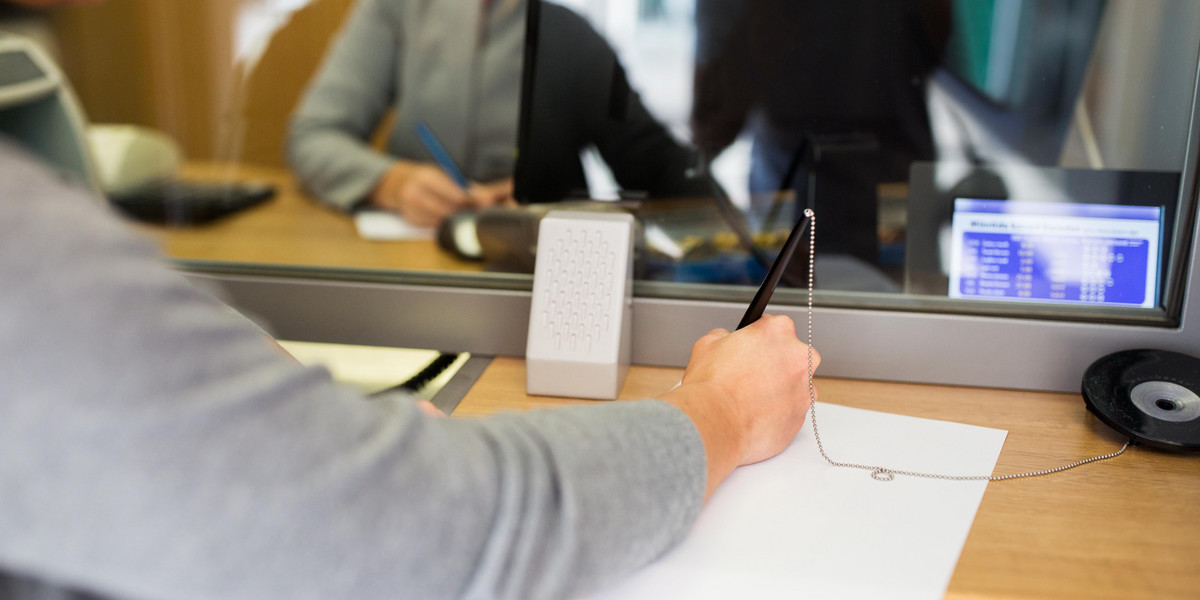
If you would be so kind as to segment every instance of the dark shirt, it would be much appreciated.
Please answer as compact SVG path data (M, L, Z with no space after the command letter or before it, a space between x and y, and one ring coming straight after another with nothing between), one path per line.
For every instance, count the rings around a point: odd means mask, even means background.
M897 172L891 179L904 179L911 159L932 157L933 147L925 101L925 79L938 63L949 34L949 0L915 0L882 2L875 0L700 0L697 7L698 53L694 88L693 127L696 144L709 156L715 156L739 135L753 110L762 111L765 127L775 135L870 133L878 138L886 153L899 155L885 171Z
M689 177L689 170L697 164L694 152L679 143L648 111L629 84L624 70L607 41L576 13L557 5L541 2L532 81L532 96L526 93L525 123L516 173L518 199L538 202L555 201L570 197L585 197L587 187L578 151L594 144L623 189L641 192L651 197L696 195L705 196L712 191L704 181Z

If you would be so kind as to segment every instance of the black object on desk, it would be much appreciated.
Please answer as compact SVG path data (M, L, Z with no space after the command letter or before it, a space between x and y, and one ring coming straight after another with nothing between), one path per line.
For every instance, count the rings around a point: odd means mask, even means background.
M206 182L171 180L165 180L151 183L122 194L110 196L109 201L123 213L135 219L147 222L179 226L207 223L262 203L274 196L275 188L271 184L246 182Z
M397 392L402 392L414 394L422 390L425 386L438 377L457 361L460 355L456 353L441 353L420 371L408 379L396 385L371 394L373 398Z

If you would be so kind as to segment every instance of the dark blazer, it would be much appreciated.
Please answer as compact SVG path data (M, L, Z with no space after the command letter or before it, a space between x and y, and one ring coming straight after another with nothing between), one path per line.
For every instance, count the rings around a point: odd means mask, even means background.
M708 156L715 156L738 136L753 110L761 110L767 127L776 133L815 134L871 133L880 140L889 163L884 169L904 180L910 160L930 158L934 154L923 84L940 59L950 32L950 0L699 0L697 6L697 55L692 123L695 142Z

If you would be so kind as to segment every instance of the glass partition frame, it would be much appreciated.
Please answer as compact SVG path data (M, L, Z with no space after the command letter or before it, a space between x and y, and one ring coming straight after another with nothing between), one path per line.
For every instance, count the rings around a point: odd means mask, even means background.
M1181 231L1173 259L1182 273L1180 284L1169 291L1167 323L1102 323L1014 317L822 306L814 310L815 344L823 356L821 376L1018 389L1078 392L1085 367L1108 353L1131 348L1158 348L1200 355L1200 227L1197 218L1197 108L1194 100L1181 193L1188 230ZM193 264L180 264L188 277L202 286L218 288L229 302L256 318L271 332L287 339L430 348L481 354L523 356L531 301L527 276L493 276L485 287L478 278L440 274L356 272ZM663 298L642 287L633 301L633 363L643 365L684 366L694 340L715 327L734 328L745 308L743 301ZM771 305L769 311L790 316L803 332L807 313L802 306Z
M1004 303L1005 316L996 316L997 306L937 297L888 295L885 305L874 295L819 291L814 319L816 346L823 355L822 376L1039 390L1078 392L1083 371L1093 360L1115 351L1141 347L1165 349L1200 355L1200 225L1198 217L1198 77L1194 85L1178 211L1161 309L1119 309L1083 306L1064 313L1052 305ZM178 266L192 281L219 289L230 302L261 321L270 332L288 339L429 348L516 357L524 354L531 284L529 275L462 275L454 273L357 271L220 263L178 262ZM734 328L754 290L747 287L640 282L635 286L633 353L634 364L684 366L694 340L714 327ZM806 329L803 290L780 290L770 311L792 317L801 333Z

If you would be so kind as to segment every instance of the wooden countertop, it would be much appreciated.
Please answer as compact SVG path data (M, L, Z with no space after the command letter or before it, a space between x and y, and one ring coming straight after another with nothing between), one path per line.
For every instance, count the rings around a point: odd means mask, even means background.
M166 227L141 224L139 228L159 240L165 254L174 259L187 260L337 268L429 271L481 272L481 264L460 260L438 248L433 240L369 241L359 237L350 216L320 204L302 192L292 176L284 169L236 165L188 164L182 177L210 181L264 181L276 186L276 195L266 203L208 224L190 227Z
M1135 446L1118 458L1050 476L989 483L946 595L953 599L1060 598L1200 598L1200 456L1172 454ZM820 401L873 410L994 427L1010 431L996 469L997 475L1053 467L1117 450L1125 440L1089 414L1079 395L829 379L818 379ZM501 411L521 411L590 401L526 396L524 360L497 357L453 412L456 417L480 416ZM680 379L680 369L633 367L620 395L623 400L649 397L669 389Z

